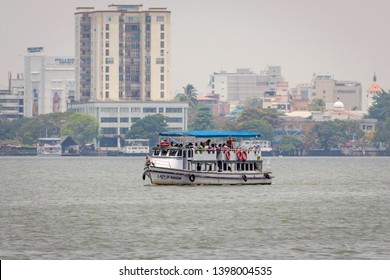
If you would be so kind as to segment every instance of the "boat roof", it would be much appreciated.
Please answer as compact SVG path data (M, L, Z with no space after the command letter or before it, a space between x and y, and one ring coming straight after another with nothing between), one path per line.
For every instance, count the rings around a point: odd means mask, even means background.
M235 137L248 138L261 137L261 134L257 133L240 131L222 131L208 130L206 131L170 131L162 132L161 131L160 136L171 136L175 137L182 136L192 136L198 138L220 138Z

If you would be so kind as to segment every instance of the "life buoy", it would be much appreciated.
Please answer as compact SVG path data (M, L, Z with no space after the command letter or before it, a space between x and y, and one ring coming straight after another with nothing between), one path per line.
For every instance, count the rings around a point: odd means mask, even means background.
M195 175L191 174L189 177L189 180L192 182L196 181L195 180Z
M246 182L247 182L247 177L244 173L244 175L242 175L243 180Z
M248 160L247 159L247 154L245 150L244 149L241 153L241 159L244 161Z
M242 160L242 158L241 151L237 150L239 151L236 151L236 156L238 160Z
M227 160L230 160L231 157L230 152L231 151L227 150L225 152L225 156Z
M165 147L171 146L170 145L170 143L169 142L164 140L165 141L161 141L160 144L160 146Z

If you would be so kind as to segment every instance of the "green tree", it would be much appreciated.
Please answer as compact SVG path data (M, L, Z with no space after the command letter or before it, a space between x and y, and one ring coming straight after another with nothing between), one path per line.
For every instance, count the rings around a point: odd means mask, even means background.
M207 130L214 129L215 125L213 121L213 116L210 111L210 107L202 107L200 108L199 108L194 119L190 122L189 127L190 130Z
M309 105L309 111L319 111L324 112L325 110L325 105L326 105L324 100L319 98L320 99L314 99Z
M98 122L95 117L89 115L77 113L73 113L67 120L61 129L61 135L69 135L77 142L82 146L83 146L89 142L93 141L95 139L99 136L99 127Z
M142 119L138 120L132 125L130 130L126 133L125 138L130 139L135 139L140 138L145 139L149 139L152 146L158 143L159 133L166 131L168 126L166 122L167 118L159 113L155 115L151 115L147 116Z
M235 129L233 130L240 131L248 131L257 133L261 134L261 139L272 141L274 137L274 131L271 125L265 120L249 120L251 121L243 122L239 123Z
M383 143L388 151L389 149L390 151L390 116L383 121L378 122L377 126L376 127L376 132L374 137L374 141Z
M38 138L45 137L60 136L60 132L61 128L66 122L70 115L69 113L51 113L37 116L33 118L29 118L24 121L20 127L17 132L23 144L33 144L37 143Z
M339 146L339 144L343 143L347 141L347 136L343 129L343 123L339 121L324 121L326 122L321 122L315 125L312 129L313 132L317 135L319 143L320 143L320 147L326 150L330 150L332 148Z
M297 155L301 154L298 152L302 149L303 145L302 141L294 137L286 136L279 141L278 145L280 153L286 155L292 156L293 155Z
M390 92L386 92L382 90L382 92L376 96L373 97L374 101L373 105L369 108L369 113L368 117L371 118L376 119L380 122L385 120L390 117Z
M274 128L278 127L280 121L278 117L278 112L277 114L276 110L270 109L265 109L251 108L245 107L243 112L240 113L236 121L235 120L236 123L229 124L233 127L240 127L244 125L246 123L250 121L257 120L262 120L267 122Z
M183 87L183 93L178 93L180 94L176 95L175 100L184 102L188 102L191 109L196 110L196 107L198 103L197 96L197 91L193 85L191 84L186 85L188 86Z

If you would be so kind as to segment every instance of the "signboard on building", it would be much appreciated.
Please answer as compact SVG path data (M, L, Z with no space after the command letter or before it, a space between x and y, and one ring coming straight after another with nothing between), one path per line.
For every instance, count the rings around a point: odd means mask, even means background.
M44 52L43 51L43 47L29 47L31 48L27 48L27 52L30 53Z

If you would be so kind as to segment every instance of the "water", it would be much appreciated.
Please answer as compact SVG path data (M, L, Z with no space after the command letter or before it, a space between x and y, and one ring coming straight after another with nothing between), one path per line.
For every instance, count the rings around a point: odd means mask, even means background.
M305 259L390 259L390 158L321 157L271 158L271 164L275 177L272 186L153 186L142 180L143 158L107 157L42 158L34 157L0 157L0 259Z

